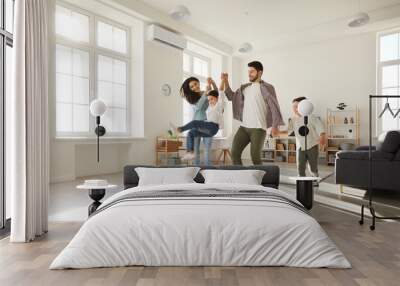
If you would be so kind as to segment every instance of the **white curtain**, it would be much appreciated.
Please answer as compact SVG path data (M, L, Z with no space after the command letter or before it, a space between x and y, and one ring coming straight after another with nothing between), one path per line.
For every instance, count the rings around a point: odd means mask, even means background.
M47 0L16 0L15 4L14 56L13 91L11 98L7 98L9 107L6 112L7 131L6 159L8 179L8 185L11 189L11 231L10 242L26 242L30 241L46 232L48 228L48 202L49 180L49 141L48 118L48 26Z

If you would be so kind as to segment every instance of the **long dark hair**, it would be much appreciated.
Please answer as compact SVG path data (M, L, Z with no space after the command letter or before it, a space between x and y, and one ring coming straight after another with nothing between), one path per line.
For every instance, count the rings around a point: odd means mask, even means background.
M199 92L192 91L190 88L190 82L195 81L199 83L199 81L197 78L193 77L188 77L183 83L180 89L180 92L182 96L183 97L191 104L196 104L199 100L201 97L201 93Z

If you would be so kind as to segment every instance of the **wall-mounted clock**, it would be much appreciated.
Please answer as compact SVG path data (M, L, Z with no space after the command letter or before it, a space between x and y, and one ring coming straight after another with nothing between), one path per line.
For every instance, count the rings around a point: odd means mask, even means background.
M171 88L169 84L163 84L161 87L161 94L165 96L169 96L171 93Z

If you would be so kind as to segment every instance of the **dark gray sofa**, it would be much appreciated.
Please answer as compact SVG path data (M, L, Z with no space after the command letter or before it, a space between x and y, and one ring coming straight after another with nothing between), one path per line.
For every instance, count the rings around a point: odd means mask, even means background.
M383 190L400 191L400 131L391 131L387 133L385 138L382 143L377 146L372 148L372 179L373 183L372 188L375 190ZM369 182L369 146L363 146L354 151L341 151L337 153L335 168L336 178L336 182L335 183L367 190Z
M268 187L278 189L279 185L279 181L280 171L279 167L274 165L247 166L236 166L198 166L202 169L212 169L235 170L242 170L251 169L262 170L266 171L266 172L262 180L262 185ZM124 167L124 174L123 178L124 188L125 189L138 186L139 178L135 170L136 167L150 167L157 168L157 166L143 165L128 165ZM202 175L198 173L194 180L198 183L204 183L204 179ZM164 168L167 167L179 167L177 166L159 166Z

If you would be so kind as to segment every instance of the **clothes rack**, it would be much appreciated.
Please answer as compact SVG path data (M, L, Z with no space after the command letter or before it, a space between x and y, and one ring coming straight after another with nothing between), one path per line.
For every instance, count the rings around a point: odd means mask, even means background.
M373 205L373 171L372 148L372 101L378 99L384 99L389 100L389 98L400 98L400 95L369 95L369 171L368 194L369 192L368 206L363 203L361 207L361 218L359 222L361 226L364 222L364 210L367 206L369 209L372 216L372 223L370 226L370 230L375 230L376 219L383 219L400 220L400 216L382 216L376 215L375 209Z

